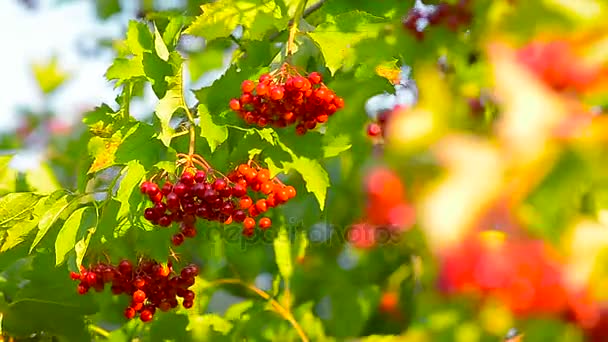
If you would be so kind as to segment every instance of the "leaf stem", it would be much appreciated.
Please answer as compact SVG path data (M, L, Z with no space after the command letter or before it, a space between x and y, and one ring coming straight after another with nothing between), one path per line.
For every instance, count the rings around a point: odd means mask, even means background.
M307 0L300 0L296 9L293 20L290 27L287 45L286 53L286 57L290 57L293 53L294 49L295 34L296 35L299 24L304 12L306 6Z
M299 323L295 319L291 312L279 303L276 299L272 298L269 294L253 285L248 284L239 279L229 278L225 278L212 281L209 285L214 286L225 284L230 284L239 285L248 289L253 292L254 292L262 298L268 301L279 315L280 315L292 325L297 332L300 338L304 342L309 342L309 340Z
M189 150L188 154L191 155L195 154L194 153L195 147L195 139L196 139L195 135L195 131L194 124L192 123L189 128L190 137L189 142Z
M110 332L96 325L91 324L89 327L92 331L98 334L103 337L107 338L110 336Z

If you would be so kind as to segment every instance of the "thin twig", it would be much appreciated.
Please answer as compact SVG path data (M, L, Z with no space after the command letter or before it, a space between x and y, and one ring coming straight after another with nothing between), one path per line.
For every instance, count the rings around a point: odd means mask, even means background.
M247 284L239 279L224 278L226 279L219 279L211 282L210 286L225 284L230 284L239 285L246 288L250 290L269 302L275 310L278 313L294 327L303 342L310 342L306 335L299 323L295 319L291 313L286 309L276 300L269 295L269 294L253 285Z

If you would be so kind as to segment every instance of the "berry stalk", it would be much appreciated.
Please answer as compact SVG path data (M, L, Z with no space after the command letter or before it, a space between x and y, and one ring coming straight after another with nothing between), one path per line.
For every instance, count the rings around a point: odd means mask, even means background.
M296 35L299 24L304 12L306 6L307 0L300 0L297 7L295 12L293 21L290 27L288 39L287 43L286 56L288 58L293 54L294 48L295 35Z

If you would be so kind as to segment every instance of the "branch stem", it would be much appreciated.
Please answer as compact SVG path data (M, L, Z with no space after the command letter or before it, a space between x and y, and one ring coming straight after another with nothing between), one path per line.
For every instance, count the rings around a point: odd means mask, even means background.
M295 12L294 17L289 30L289 34L287 43L286 56L289 57L293 54L294 50L295 36L297 32L300 20L302 19L304 12L306 6L307 0L300 0L297 7Z
M239 279L229 278L223 278L225 279L220 279L210 282L210 286L215 286L224 284L228 284L239 285L246 288L255 293L262 298L268 301L279 315L280 315L292 325L297 332L300 338L304 342L309 342L309 340L299 323L295 319L289 310L288 310L283 306L276 300L269 295L269 294L253 285L248 284Z

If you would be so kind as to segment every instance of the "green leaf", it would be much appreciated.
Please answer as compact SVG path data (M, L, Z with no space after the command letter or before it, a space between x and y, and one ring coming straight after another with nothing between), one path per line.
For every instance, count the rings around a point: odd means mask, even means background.
M32 190L41 193L50 193L62 188L55 176L52 169L45 163L44 163L33 169L28 170L25 175L27 184L29 185Z
M75 248L76 243L86 237L87 233L94 230L97 223L97 215L95 210L92 206L88 206L76 210L67 219L58 234L55 243L56 266L62 264L65 260L67 254ZM81 250L82 255L85 252ZM80 235L81 239L77 239Z
M60 340L75 341L91 341L84 320L84 315L94 314L99 310L93 296L80 296L75 293L76 284L66 276L65 269L53 267L54 257L49 254L38 254L24 275L27 281L13 297L8 309L3 311L2 329L12 336L26 336L43 331L47 334L57 336Z
M341 153L348 150L352 147L349 137L345 134L340 134L335 136L329 135L323 135L323 143L322 147L323 151L323 158L329 158L337 156Z
M120 85L122 82L141 77L145 77L143 62L143 55L131 59L123 58L116 58L106 72L105 77L109 80L120 80L120 82L116 85Z
M155 25L155 34L154 43L156 54L164 61L168 61L169 57L169 51L157 27Z
M226 54L232 43L229 39L218 39L208 43L202 51L197 51L190 54L187 62L190 73L190 79L194 81L198 80L203 74L211 70L221 68L224 64L224 59Z
M185 22L185 17L178 15L171 18L164 31L162 35L163 40L166 46L170 49L174 49L176 46L178 41Z
M130 128L125 134L124 138L118 147L115 154L115 162L119 164L126 164L136 159L146 169L150 169L154 165L160 161L168 161L175 160L175 152L169 152L162 142L155 138L156 130L150 125L139 122Z
M201 129L201 136L206 139L210 148L211 152L214 152L217 147L225 141L228 137L228 130L226 126L217 124L214 122L212 116L207 109L205 105L201 104L198 106L199 120L199 125Z
M17 174L18 174L16 170L10 168L9 164L13 157L12 155L7 155L3 156L0 156L0 195L7 193L16 191Z
M35 78L40 88L45 94L49 94L55 90L65 82L69 78L69 74L59 68L57 58L53 57L48 63L44 64L34 64L32 67Z
M37 227L41 218L56 202L66 191L60 190L48 196L37 200L35 207L30 210L31 214L31 218L27 220L21 221L11 226L6 232L7 233L1 247L0 252L5 252L17 246L25 241Z
M89 140L87 148L90 156L93 156L93 162L87 173L89 174L97 172L115 164L115 155L122 141L122 133L119 131L109 138L93 137Z
M17 221L25 220L27 218L31 215L31 211L36 205L42 196L31 192L23 192L19 193L11 193L0 198L0 229L6 229Z
M289 235L285 226L283 223L280 228L276 238L274 239L274 243L275 261L279 269L281 275L285 281L288 281L292 274L293 270L293 264L291 252L291 243Z
M202 12L186 30L185 33L202 37L209 41L217 38L228 37L238 25L244 26L244 37L253 40L258 40L263 39L265 34L273 28L281 30L287 25L289 18L273 0L218 0L201 6Z
M306 188L308 191L313 193L322 211L324 209L327 190L330 184L329 181L329 176L318 160L315 160L304 157L297 157L295 155L293 161L283 163L285 170L293 169L300 173L306 184Z
M174 134L174 131L170 124L171 119L174 113L179 109L188 110L183 95L183 81L182 68L181 64L179 70L175 76L168 78L169 85L165 95L158 103L155 110L156 115L160 121L161 127L160 140L168 147Z
M116 198L121 204L119 211L116 217L117 221L126 216L135 209L130 200L134 193L139 195L139 186L146 173L144 168L136 159L127 163L126 167L121 171L122 180L121 180L117 191Z
M24 242L26 236L27 236L37 227L39 219L35 218L31 220L21 221L15 224L7 230L7 234L2 245L0 252L4 252L9 250Z
M377 37L380 31L387 22L383 18L374 16L368 13L360 11L351 11L337 16L330 22L326 22L320 25L312 32L308 33L319 47L324 57L326 64L332 75L341 68L344 62L352 52L352 47L360 41L364 39Z
M127 45L130 52L134 55L142 55L145 50L149 52L153 50L153 39L152 34L148 26L143 22L131 20L128 27L127 34Z
M215 331L221 333L225 336L232 328L234 325L220 316L215 314L206 314L201 316L201 320L205 324L210 327Z
M164 97L169 86L167 78L174 75L175 73L170 63L165 61L155 53L145 52L143 60L144 71L151 84L156 96L160 99Z
M68 208L72 202L71 196L65 195L56 201L53 205L41 218L38 225L38 231L36 236L30 248L30 254L38 244L57 220L61 217ZM66 215L70 213L68 212Z

